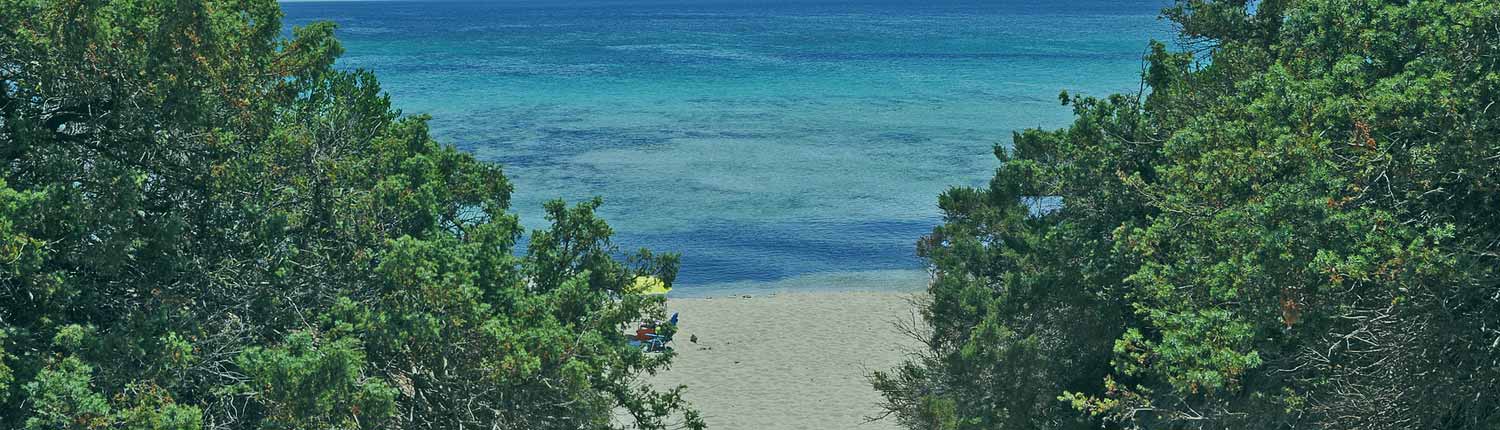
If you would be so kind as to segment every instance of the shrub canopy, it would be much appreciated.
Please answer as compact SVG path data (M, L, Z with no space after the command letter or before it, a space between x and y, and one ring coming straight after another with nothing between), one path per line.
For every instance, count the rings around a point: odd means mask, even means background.
M934 271L924 354L873 379L902 424L924 429L1126 428L1500 428L1500 106L1500 4L1493 1L1266 0L1250 1L1179 0L1163 14L1180 28L1179 50L1152 44L1140 93L1104 97L1061 96L1075 110L1075 123L1059 131L1029 130L1016 134L1012 147L995 149L1001 164L988 188L949 190L939 200L946 221L917 246Z
M523 230L507 208L512 189L499 167L431 139L425 117L399 115L369 72L334 70L341 49L330 23L309 24L282 38L280 8L273 0L0 0L0 428L51 429L469 428L554 429L609 428L613 417L647 428L702 425L674 391L639 389L638 375L665 367L670 355L647 355L623 343L621 325L661 314L660 301L624 291L637 275L673 280L678 259L643 251L622 262L610 241L611 229L592 213L600 201L546 205L551 228L532 233L524 254L514 252Z

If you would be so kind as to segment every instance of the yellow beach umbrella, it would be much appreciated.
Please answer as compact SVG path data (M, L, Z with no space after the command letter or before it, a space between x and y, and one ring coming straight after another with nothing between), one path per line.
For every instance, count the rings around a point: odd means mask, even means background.
M640 294L647 295L663 295L668 293L670 289L665 282L658 278L653 276L637 276L634 281L630 291Z

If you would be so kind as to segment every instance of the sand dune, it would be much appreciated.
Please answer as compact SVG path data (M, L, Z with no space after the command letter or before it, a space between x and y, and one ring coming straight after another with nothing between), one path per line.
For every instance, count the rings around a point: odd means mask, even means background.
M919 343L901 334L894 325L897 320L911 321L916 317L909 300L914 293L830 292L700 298L670 299L667 310L681 312L681 330L675 341L678 354L671 369L652 378L652 384L664 387L688 384L687 399L704 414L711 429L841 429L880 430L897 428L891 420L866 423L865 418L879 413L880 396L872 390L865 378L867 371L891 368ZM696 334L698 343L688 341Z

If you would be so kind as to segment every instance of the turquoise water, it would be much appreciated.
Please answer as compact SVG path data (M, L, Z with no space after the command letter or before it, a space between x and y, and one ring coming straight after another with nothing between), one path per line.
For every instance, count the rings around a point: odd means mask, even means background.
M949 187L983 185L997 168L991 146L1008 143L1013 129L1065 126L1072 112L1056 102L1059 90L1094 95L1138 91L1142 56L1150 39L1170 37L1170 26L1156 18L1163 1L803 1L705 0L606 1L529 0L484 2L332 2L283 4L289 26L332 19L347 50L339 67L372 69L404 113L431 113L436 137L503 165L515 185L514 208L529 228L544 227L540 202L559 197L575 201L603 195L607 205L600 211L617 230L616 243L627 249L643 247L683 253L679 293L766 288L919 288L925 277L913 243L940 221L935 197Z

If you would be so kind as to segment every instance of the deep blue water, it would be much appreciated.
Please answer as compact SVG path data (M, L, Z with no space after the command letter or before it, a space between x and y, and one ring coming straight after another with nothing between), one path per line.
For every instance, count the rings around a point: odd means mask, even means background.
M346 52L339 67L372 69L404 113L431 113L436 137L503 165L516 187L513 206L530 229L545 226L540 202L559 197L575 201L603 195L607 205L600 211L617 230L616 243L626 249L643 247L683 253L679 293L762 288L919 288L924 277L913 243L940 221L935 197L949 186L983 186L997 166L991 146L1009 143L1011 132L1027 127L1062 127L1072 112L1056 101L1059 90L1098 96L1138 90L1142 56L1150 39L1170 37L1170 26L1156 18L1165 0L1015 1L767 0L621 0L611 1L515 0L484 2L334 2L282 4L290 27L318 20L336 21Z

